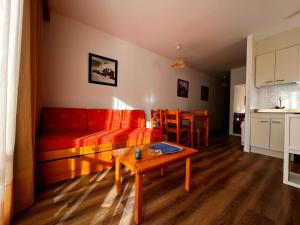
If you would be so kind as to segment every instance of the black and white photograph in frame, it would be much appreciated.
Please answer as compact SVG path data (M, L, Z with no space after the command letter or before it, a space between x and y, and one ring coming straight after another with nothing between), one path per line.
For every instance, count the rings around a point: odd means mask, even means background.
M178 79L177 90L177 96L180 97L188 98L188 92L189 86L189 82L184 80Z
M118 61L116 60L101 56L95 54L89 53L89 83L103 84L104 85L117 86L117 77Z

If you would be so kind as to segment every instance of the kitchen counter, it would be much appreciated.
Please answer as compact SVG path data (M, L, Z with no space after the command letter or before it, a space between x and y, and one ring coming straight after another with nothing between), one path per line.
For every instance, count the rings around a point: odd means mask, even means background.
M252 109L251 112L258 113L300 113L300 109Z

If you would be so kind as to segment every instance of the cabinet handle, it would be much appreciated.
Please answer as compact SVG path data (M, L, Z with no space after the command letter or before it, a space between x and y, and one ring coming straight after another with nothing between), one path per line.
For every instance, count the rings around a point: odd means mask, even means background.
M272 121L272 123L277 123L278 124L282 122L277 121Z
M268 121L261 121L259 122L266 123L270 121Z
M274 81L272 81L267 81L264 83L270 83Z
M283 79L278 79L280 80L276 80L276 82L282 82L286 80Z

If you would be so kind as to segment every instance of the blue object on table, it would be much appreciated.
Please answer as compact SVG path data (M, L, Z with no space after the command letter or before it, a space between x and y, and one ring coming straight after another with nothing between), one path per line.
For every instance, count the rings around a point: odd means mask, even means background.
M153 144L151 144L150 147L156 150L162 150L160 151L164 154L169 154L179 152L183 150L183 148L176 146L165 143L161 142L163 143Z
M135 159L140 160L142 159L141 149L137 148L136 150L135 148Z

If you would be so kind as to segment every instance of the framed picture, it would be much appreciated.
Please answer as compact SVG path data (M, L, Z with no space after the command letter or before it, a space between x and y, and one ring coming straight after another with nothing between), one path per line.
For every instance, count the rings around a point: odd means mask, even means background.
M201 100L206 101L208 101L209 95L209 88L205 86L201 86Z
M177 90L177 96L179 97L183 97L188 98L188 92L189 86L189 82L184 80L178 79Z
M116 60L101 56L95 54L89 53L89 83L103 84L104 85L117 86L117 77L118 61Z

